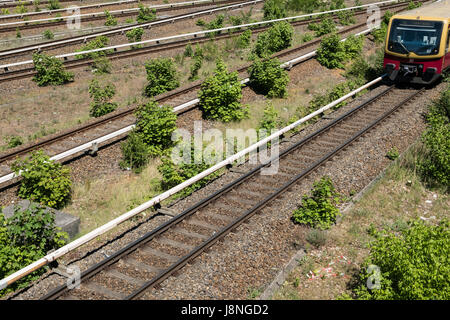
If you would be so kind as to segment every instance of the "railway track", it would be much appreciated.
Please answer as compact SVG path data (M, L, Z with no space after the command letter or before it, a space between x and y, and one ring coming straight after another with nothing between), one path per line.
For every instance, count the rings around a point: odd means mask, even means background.
M257 166L221 189L182 212L167 222L116 252L109 257L84 271L81 276L81 287L76 290L69 290L65 285L55 288L41 298L45 300L50 299L137 299L142 297L153 288L158 288L168 278L177 274L180 270L231 232L263 208L271 205L272 201L278 198L291 187L304 179L315 170L386 119L420 94L425 90L404 90L389 86L379 94L332 121L317 131L294 143L279 155L278 161L279 169L275 175L261 175L261 170L271 162Z
M5 8L15 8L19 3L19 1L3 1L5 2L0 2L0 9ZM66 3L73 2L77 4L79 4L84 2L86 1L78 0L59 0L60 3ZM30 0L31 1L20 1L20 4L22 4L26 7L29 6L33 6L35 5L34 1ZM48 0L40 0L38 5L46 5L50 3L50 1ZM143 2L150 1L152 0L141 0ZM137 2L140 0L136 0L134 1L129 1L132 2Z
M69 8L61 8L63 9L47 10L43 10L36 12L30 12L19 14L11 14L0 16L0 21L5 21L12 20L21 19L38 16L43 16L52 17L52 15L60 13L60 14L71 13L66 10ZM96 3L89 5L85 5L79 6L80 12L87 11L94 9L109 7L114 7L129 6L137 4L139 0L122 0L120 1L116 1L100 3ZM153 6L150 6L155 8L160 7L171 6L169 5L157 5ZM140 1L143 2L147 2L150 0ZM202 0L206 2L211 0ZM2 7L0 1L0 10ZM176 2L175 5L177 5L180 3Z
M2 153L0 153L0 178L12 173L9 167L10 162L17 157L25 155L35 150L43 148L46 153L50 156L64 152L96 138L107 135L121 129L134 124L135 120L134 114L135 106L111 113L82 125L42 139L36 143L20 146ZM157 96L154 98L158 103L176 107L193 100L197 98L197 93L201 86L201 80L185 86ZM283 50L273 55L282 62L286 62L298 57L319 44L321 39L316 39L300 46ZM248 76L247 71L251 64L247 64L237 69L240 77L244 79ZM342 34L349 33L362 26L358 25L342 30ZM185 108L175 113L180 114L185 113L196 107L195 103L190 107ZM0 183L0 189L4 189L12 184L11 180L8 184Z
M33 144L29 144L17 147L0 154L0 177L5 177L11 174L10 165L11 161L17 157L25 155L37 149L42 149L50 156L62 153L77 147L87 142L115 132L135 124L134 112L136 107L134 106L122 110L119 110L74 128L47 137ZM176 108L191 101L197 100L197 93L201 86L202 80L196 82L160 95L155 97L156 102ZM303 55L312 51L320 43L320 39L316 39L302 45L292 48L286 49L271 56L277 58L282 62L291 61ZM247 64L235 70L239 73L240 78L244 79L248 77L247 71L251 64ZM0 183L0 190L3 190L15 184L18 178L10 179L6 182ZM360 24L338 31L343 35L348 34L366 24ZM197 107L195 103L175 113L179 114L185 113ZM128 134L124 134L109 141L108 144L123 139ZM67 161L77 156L72 157L63 160ZM85 151L77 154L82 155Z
M0 33L15 32L18 30L22 31L30 29L37 30L35 29L49 28L62 25L66 25L68 16L58 17L38 20L26 21L20 21L4 23L0 23ZM164 7L155 8L157 13L181 10L218 5L215 0L211 0L210 2L188 2L183 5L167 5ZM120 18L124 17L137 16L140 8L131 8L127 9L110 11L110 14L115 18ZM103 12L87 13L81 16L80 17L80 23L84 23L94 21L103 20L107 19L105 13ZM220 1L220 3L235 3L243 0L227 0L225 1Z
M111 52L107 52L106 55L110 60L125 59L148 54L185 47L189 43L194 44L205 43L212 39L208 36L197 37L196 36L192 38L172 41L170 42L158 43L144 47ZM22 69L12 70L8 70L0 74L0 83L5 82L33 77L36 73L34 67L27 67ZM63 62L66 69L74 69L91 65L95 61L91 59L87 58L83 59L67 60ZM228 39L244 32L245 29L241 30L237 30L232 33L223 33L215 36L216 40ZM337 34L344 34L349 31L357 29L366 26L366 21L341 30ZM312 22L317 22L321 19L309 19L307 20L303 20L291 22L291 26L299 26L306 25ZM403 2L402 4L395 4L395 6L386 6L381 10L395 10L395 12L403 10L406 6ZM252 27L252 33L257 34L265 31L271 26ZM311 46L320 43L321 37L311 42L308 42L308 46Z
M121 35L125 33L126 31L141 27L147 29L156 26L173 23L179 21L209 14L213 11L215 12L234 8L233 4L240 6L253 5L262 1L260 0L253 1L233 0L222 0L213 2L217 7L192 12L185 14L176 15L166 18L158 19L150 22L140 23L130 26L123 26L112 28L107 31L99 31L79 36L74 36L56 40L48 41L38 44L33 44L10 49L0 50L0 61L11 57L15 58L37 51L46 51L72 45L83 43L102 35L106 36Z

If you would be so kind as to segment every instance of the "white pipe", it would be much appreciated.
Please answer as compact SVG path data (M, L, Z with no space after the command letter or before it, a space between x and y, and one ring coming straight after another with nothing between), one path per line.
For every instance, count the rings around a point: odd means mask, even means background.
M65 58L74 56L84 54L127 47L150 43L177 39L185 37L195 37L199 35L204 35L220 31L226 31L240 28L272 23L274 22L290 20L324 14L364 7L368 6L370 5L362 5L364 6L359 6L315 13L304 15L287 17L287 18L276 19L234 26L221 28L208 30L177 35L154 39L151 39L137 42L124 44L89 50L73 53L58 55L54 57L58 58ZM3 65L0 65L0 68L6 68L33 63L33 61L31 60ZM3 53L3 55L22 51L26 49L19 50L13 50ZM389 1L379 2L375 4L381 4L393 2L397 2L400 0L391 0ZM35 48L43 48L45 45L37 46ZM135 27L123 28L124 31ZM32 49L26 48L27 52ZM255 3L262 0L255 0ZM80 37L79 39L84 39L84 37ZM240 6L241 4L232 6ZM218 10L217 8L212 10ZM54 45L55 43L50 44Z
M331 108L350 97L367 88L381 81L382 76L370 82L308 115L287 126L273 134L226 159L202 172L139 206L114 219L113 220L64 246L22 269L1 280L0 281L0 290L5 288L19 279L29 274L39 268L49 263L86 243L112 229L118 225L138 214L148 209L198 181L220 169L230 164L253 151L259 147L293 129L303 123Z

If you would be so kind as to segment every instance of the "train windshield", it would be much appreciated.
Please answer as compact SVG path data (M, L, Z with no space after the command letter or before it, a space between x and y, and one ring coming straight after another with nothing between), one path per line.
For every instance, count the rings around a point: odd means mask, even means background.
M438 21L411 20L399 19L394 19L392 23L390 35L388 43L388 49L393 52L405 54L412 52L418 55L434 55L438 53L441 37L443 27L443 23Z

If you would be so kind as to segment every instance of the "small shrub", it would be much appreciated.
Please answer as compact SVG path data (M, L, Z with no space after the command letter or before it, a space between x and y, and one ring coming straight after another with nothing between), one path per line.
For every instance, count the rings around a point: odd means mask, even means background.
M223 14L219 14L216 18L209 23L205 25L206 29L209 30L223 28L223 24L225 19L225 17ZM209 32L208 36L213 37L221 33L221 31L218 31L210 33Z
M278 127L279 123L279 118L278 113L275 109L271 103L270 102L264 110L264 113L262 118L258 126L258 133L260 129L267 130L265 131L269 134L270 134L272 129L276 129Z
M263 10L264 16L264 20L271 20L278 19L286 17L286 13L285 6L284 2L281 0L268 0L264 2Z
M151 9L146 7L140 3L139 3L138 7L139 7L138 17L137 18L137 22L142 23L149 21L152 21L156 19L156 9Z
M198 73L202 66L203 62L203 56L195 56L193 63L190 69L191 74L190 75L188 79L188 80L193 81L198 79Z
M334 22L331 18L324 18L321 23L311 23L308 25L308 29L314 31L315 31L315 37L319 37L323 35L328 34L335 32L337 28Z
M422 2L410 1L407 8L409 10L411 10L422 6Z
M325 229L329 229L336 221L337 216L341 214L336 206L339 201L338 193L335 190L330 178L325 176L315 183L312 191L311 196L304 195L302 199L302 205L294 211L292 217L295 223L304 224L308 225L314 228Z
M43 33L43 37L46 39L54 39L54 35L52 31L50 30L45 30Z
M392 148L387 152L386 157L391 160L394 160L398 158L399 156L399 152L397 148L395 147Z
M236 46L241 49L243 49L249 47L251 41L252 31L249 29L245 31L237 38Z
M344 66L342 62L345 60L345 54L344 47L338 35L334 34L323 38L317 51L317 59L320 64L328 68L343 68Z
M141 135L135 131L132 131L129 135L126 141L121 144L121 148L123 159L120 163L121 169L130 168L136 173L140 173L147 163L148 163L150 154L148 148L143 139Z
M316 0L287 0L286 5L287 9L295 11L301 11L307 13L311 13L320 8L322 6L321 5L320 1Z
M20 5L16 6L15 11L15 13L20 14L27 13L28 11L26 7L22 4L18 4Z
M356 21L353 12L348 10L349 11L339 11L337 14L337 15L339 19L339 23L342 25L350 25L356 23Z
M43 53L33 53L33 61L35 69L37 73L33 78L33 81L37 82L38 86L55 85L60 85L72 81L74 76L73 73L67 72L64 69L63 62L54 57L49 56Z
M259 57L269 55L287 48L291 45L292 41L293 33L293 27L289 23L284 21L280 21L275 23L274 25L265 32L259 35L256 42L253 52Z
M351 35L343 42L345 54L347 59L353 59L361 55L362 50L363 46L364 36L357 36Z
M193 57L194 55L194 53L191 43L188 43L185 48L184 54L183 52L184 57Z
M307 33L303 35L301 39L302 39L302 42L308 42L312 40L313 38L313 36L309 33Z
M12 137L7 137L6 142L7 140L7 148L13 148L15 147L23 144L23 139L19 136L10 136Z
M21 38L22 36L19 28L16 28L16 38Z
M58 0L49 0L49 4L47 8L50 10L54 10L61 9L61 6Z
M105 10L104 13L106 17L105 26L116 26L118 23L117 19L112 16L108 10Z
M10 14L9 9L5 8L3 8L0 10L0 14L2 15L6 15Z
M91 104L90 115L94 117L99 117L104 115L113 111L117 108L117 103L109 102L116 92L114 84L108 84L102 88L97 79L93 79L90 83L89 87L89 91L90 97L94 100Z
M94 39L88 42L86 45L79 49L74 52L81 52L86 51L103 48L104 47L108 45L109 41L108 37L104 36L99 36ZM109 53L113 51L111 50L101 50L103 51L99 51L78 55L74 56L78 59L95 59L99 57L104 56Z
M177 117L171 106L159 106L155 101L151 100L150 102L139 106L135 112L136 118L136 132L139 133L144 143L147 145L150 155L159 155L166 149L173 145L173 141L171 140L172 134L176 128L176 121Z
M276 97L281 98L286 96L287 92L287 85L289 81L289 77L287 71L280 67L280 63L278 59L273 59L263 60L257 59L252 65L249 70L250 80L250 85L254 90L263 94L271 98Z
M202 19L199 19L196 21L196 25L199 26L203 27L206 26L207 23Z
M143 28L134 28L134 29L127 31L125 35L130 43L138 42L142 41L142 36L144 32ZM142 46L140 45L135 45L131 47L134 49L135 48L139 48Z
M17 174L21 171L22 180L18 194L20 197L34 201L50 207L58 209L62 207L70 200L72 183L70 177L70 172L68 168L64 167L59 163L53 161L41 151L34 151L31 155L24 160L19 159L14 162L11 167L13 171Z
M209 77L202 83L200 91L198 95L199 99L199 106L203 113L204 117L208 119L219 120L226 122L240 120L247 116L246 110L241 106L240 101L242 97L242 88L243 86L239 80L237 72L228 73L226 66L222 60L218 60L216 64L216 69L213 75Z
M111 65L110 60L106 57L101 56L96 58L95 58L93 63L92 65L93 69L96 74L103 74L110 73L112 68Z
M152 97L157 95L174 89L178 87L179 85L178 75L172 59L168 58L161 58L157 59L154 59L146 63L145 66L147 77L148 84L146 86L144 90L144 94L148 97Z

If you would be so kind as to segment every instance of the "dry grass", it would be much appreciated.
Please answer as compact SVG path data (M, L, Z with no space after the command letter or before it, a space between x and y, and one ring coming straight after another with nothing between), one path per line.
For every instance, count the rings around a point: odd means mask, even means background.
M144 171L138 175L132 173L100 178L86 181L81 184L74 184L72 199L72 203L63 210L74 215L80 217L81 221L79 237L80 236L104 224L113 219L150 199L161 192L159 182L161 177L157 169L160 160L156 159L151 161Z

